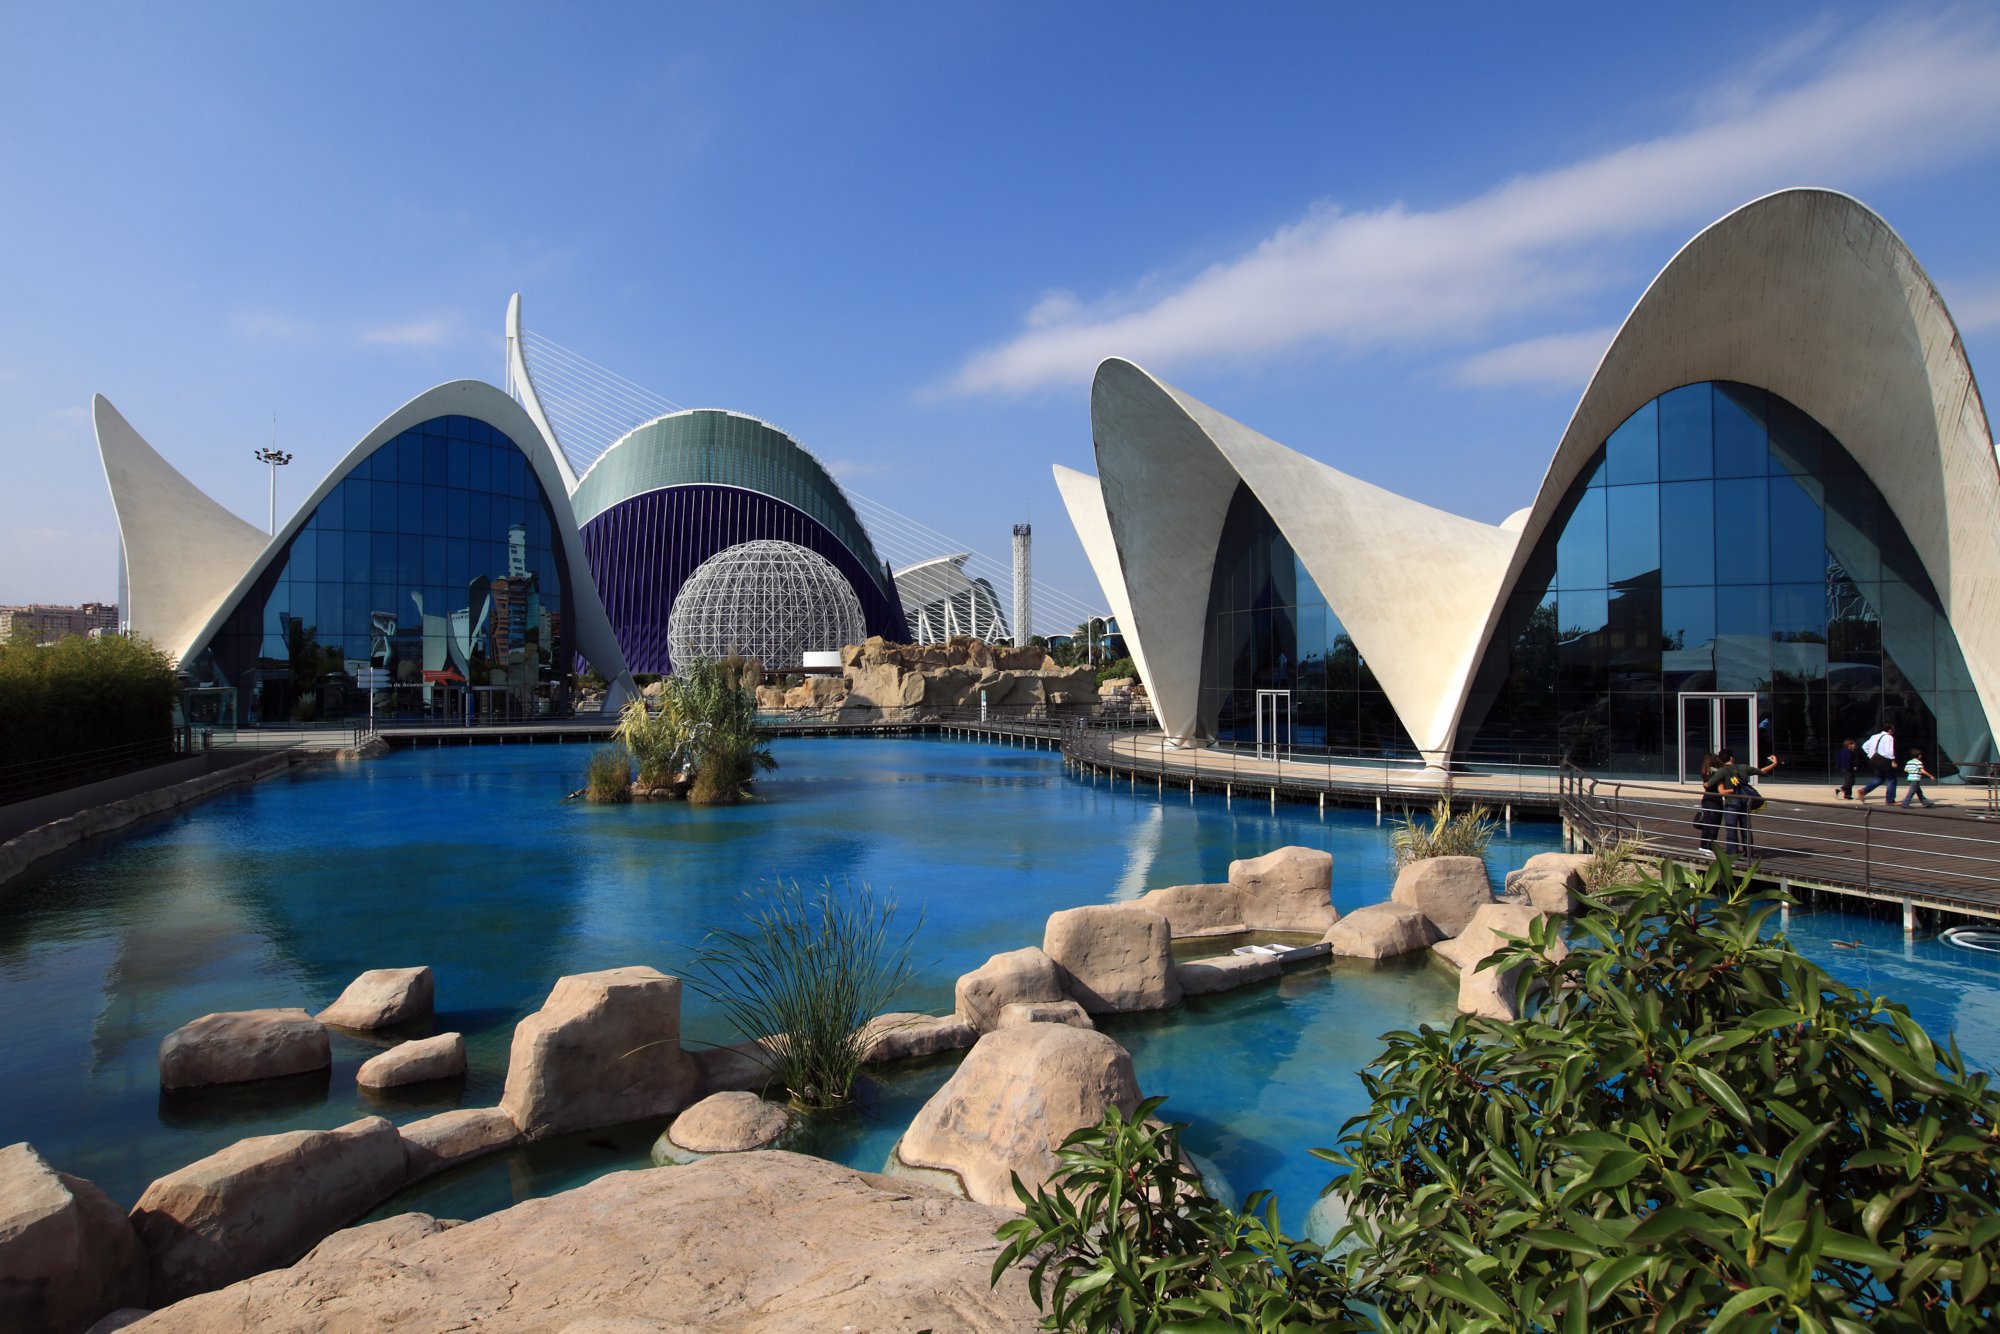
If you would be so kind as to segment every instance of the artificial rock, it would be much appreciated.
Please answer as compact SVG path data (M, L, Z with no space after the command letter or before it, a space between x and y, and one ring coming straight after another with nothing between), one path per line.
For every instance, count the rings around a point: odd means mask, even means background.
M1343 916L1323 936L1333 955L1377 960L1402 955L1426 948L1441 938L1438 930L1420 909L1407 904L1391 902L1370 905Z
M1228 873L1229 883L1237 890L1241 900L1241 920L1254 929L1324 933L1339 917L1329 901L1333 860L1329 852L1290 845L1256 858L1232 861Z
M300 1008L276 1008L208 1014L174 1031L162 1040L159 1057L162 1088L174 1090L293 1075L328 1068L331 1062L330 1042L325 1027Z
M1092 1014L1158 1010L1176 1005L1181 997L1171 952L1171 930L1166 917L1135 905L1091 905L1052 913L1047 922L1043 951L1054 964L1063 992Z
M433 1011L435 984L431 968L424 966L405 968L371 969L357 976L334 1003L315 1016L321 1023L357 1031L368 1031L409 1023L429 1016Z
M698 1070L680 1046L681 981L641 965L559 978L543 1007L516 1025L501 1105L528 1138L673 1114L691 1102L698 1085Z
M26 1142L0 1148L0 1329L27 1334L72 1334L116 1310L136 1306L146 1300L146 1257L126 1215L92 1182L57 1172Z
M1053 962L1041 948L1028 947L993 955L978 968L958 977L955 988L955 1014L981 1033L990 1031L997 1025L1001 1011L1007 1004L1048 1002L1066 999Z
M357 1071L356 1081L361 1087L380 1089L461 1076L466 1073L467 1065L464 1039L461 1033L452 1032L402 1043L364 1063Z
M1404 866L1399 872L1391 896L1393 902L1413 906L1423 913L1445 938L1461 933L1479 907L1494 901L1483 860L1477 857L1449 856L1423 859Z

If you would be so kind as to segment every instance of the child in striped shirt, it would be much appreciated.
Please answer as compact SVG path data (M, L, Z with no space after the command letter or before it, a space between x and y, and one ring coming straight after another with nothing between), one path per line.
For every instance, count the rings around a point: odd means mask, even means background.
M1935 776L1922 765L1922 752L1912 747L1905 765L1905 774L1908 790L1901 804L1907 808L1913 801L1919 801L1926 809L1937 805L1923 793L1922 786L1924 780L1936 781Z

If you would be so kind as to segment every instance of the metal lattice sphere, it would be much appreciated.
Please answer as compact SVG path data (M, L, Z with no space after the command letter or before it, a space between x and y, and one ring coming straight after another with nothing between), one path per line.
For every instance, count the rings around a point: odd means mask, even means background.
M806 548L782 541L762 540L731 546L702 562L682 586L668 619L668 649L674 665L735 656L754 658L769 671L800 667L808 651L830 651L862 642L867 630L861 603L843 575L829 560Z

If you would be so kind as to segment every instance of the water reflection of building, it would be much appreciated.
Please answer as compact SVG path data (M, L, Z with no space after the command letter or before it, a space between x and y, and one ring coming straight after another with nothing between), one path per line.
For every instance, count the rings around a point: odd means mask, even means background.
M1795 772L1824 766L1841 741L1893 721L1934 760L1991 761L2000 706L2000 624L1989 604L2000 579L2000 470L1970 367L1942 300L1886 223L1846 196L1797 189L1751 203L1701 234L1655 280L1618 334L1571 421L1533 505L1496 526L1452 516L1363 483L1276 444L1120 360L1103 364L1092 391L1093 437L1102 480L1058 469L1062 494L1167 730L1188 743L1273 736L1348 752L1446 757L1562 756L1600 770L1669 775L1694 739L1680 728L1683 699L1755 701L1759 734L1736 743L1779 752Z

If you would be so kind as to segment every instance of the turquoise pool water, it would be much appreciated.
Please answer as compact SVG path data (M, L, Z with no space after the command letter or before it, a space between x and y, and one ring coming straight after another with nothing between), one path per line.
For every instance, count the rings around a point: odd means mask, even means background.
M1334 853L1334 902L1344 910L1383 898L1392 879L1385 832L1370 813L1152 794L1069 776L1053 753L940 740L784 740L757 804L715 811L668 805L593 807L561 800L579 785L587 748L480 747L404 753L264 783L157 822L54 866L0 907L0 1021L7 1071L0 1083L0 1143L30 1140L61 1169L88 1177L129 1203L150 1179L248 1134L340 1123L370 1112L401 1120L498 1099L512 1027L564 973L643 962L672 972L708 926L736 919L741 893L775 877L864 881L925 915L909 1009L948 1010L952 979L996 951L1038 942L1048 912L1167 884L1222 879L1229 860L1297 842ZM1237 1189L1278 1188L1288 1223L1298 1227L1326 1175L1305 1150L1328 1143L1362 1101L1355 1070L1375 1053L1383 1030L1450 1018L1453 987L1421 962L1383 968L1336 962L1245 992L1195 1000L1173 1016L1107 1024L1132 1050L1142 1081ZM204 1012L275 1005L323 1006L362 968L427 963L438 973L438 1027L466 1033L472 1070L462 1084L379 1098L356 1090L352 1071L376 1049L341 1035L331 1076L165 1099L156 1085L160 1036ZM1794 920L1803 945L1843 975L1909 1002L1936 1032L1956 1026L1975 1061L2000 1065L2000 994L1989 962L1927 941L1906 952L1895 924L1836 916L1815 943L1816 917ZM651 1134L612 1132L536 1147L428 1184L404 1202L462 1218L642 1161ZM824 1129L806 1147L871 1171L952 1065L946 1060L882 1077L857 1115ZM1557 842L1553 826L1519 823L1488 855L1495 877ZM728 1040L704 1002L688 997L690 1039ZM1865 949L1833 949L1828 941L1860 937Z

